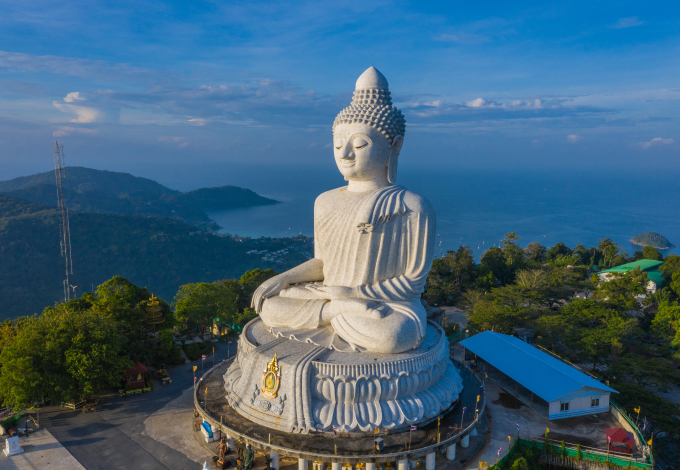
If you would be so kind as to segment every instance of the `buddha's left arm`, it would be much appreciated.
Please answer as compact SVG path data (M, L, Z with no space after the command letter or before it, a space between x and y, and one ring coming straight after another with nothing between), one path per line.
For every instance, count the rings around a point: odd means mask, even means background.
M435 239L436 227L436 221L434 212L430 207L420 212L410 214L407 241L408 249L400 251L396 256L407 256L406 269L403 274L371 285L362 285L357 287L358 297L373 300L411 301L419 299L424 289L428 273L431 269Z

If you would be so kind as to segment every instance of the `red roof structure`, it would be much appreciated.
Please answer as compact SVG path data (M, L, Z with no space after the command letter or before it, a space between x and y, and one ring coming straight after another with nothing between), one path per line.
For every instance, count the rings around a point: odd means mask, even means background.
M129 389L132 390L143 388L145 387L145 380L148 373L148 369L144 364L140 363L136 363L133 368L127 370L123 373L127 378L127 384Z
M605 431L609 445L609 450L615 452L632 453L635 447L635 442L633 434L621 428L606 428Z
M148 372L147 368L144 364L140 363L136 363L133 368L129 369L124 372L124 375L135 375Z

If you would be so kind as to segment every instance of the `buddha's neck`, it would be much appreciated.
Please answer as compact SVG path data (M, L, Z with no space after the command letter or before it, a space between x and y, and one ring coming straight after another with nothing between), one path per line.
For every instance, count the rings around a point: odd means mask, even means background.
M387 179L387 175L381 175L381 176L371 180L365 181L356 181L350 180L347 187L348 191L353 192L360 192L373 191L390 185Z

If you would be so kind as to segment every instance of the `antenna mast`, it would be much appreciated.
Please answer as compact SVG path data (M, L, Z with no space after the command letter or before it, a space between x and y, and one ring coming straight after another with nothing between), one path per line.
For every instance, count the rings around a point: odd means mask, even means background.
M65 261L65 270L66 278L63 282L65 303L70 300L70 277L73 273L72 268L71 238L70 233L70 226L68 209L64 201L63 182L65 175L65 163L64 158L63 145L59 145L58 141L54 141L53 148L58 203L57 206L61 210L62 218L62 224L60 227L60 241L61 255Z

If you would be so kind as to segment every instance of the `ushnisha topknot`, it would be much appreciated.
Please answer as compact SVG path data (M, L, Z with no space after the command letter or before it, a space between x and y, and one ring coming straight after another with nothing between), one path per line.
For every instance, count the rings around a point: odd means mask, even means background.
M351 105L340 112L335 119L333 126L333 133L338 125L346 123L361 123L369 125L382 133L390 145L396 136L405 136L405 120L403 114L392 105L387 80L375 67L371 66L357 80L356 87Z

